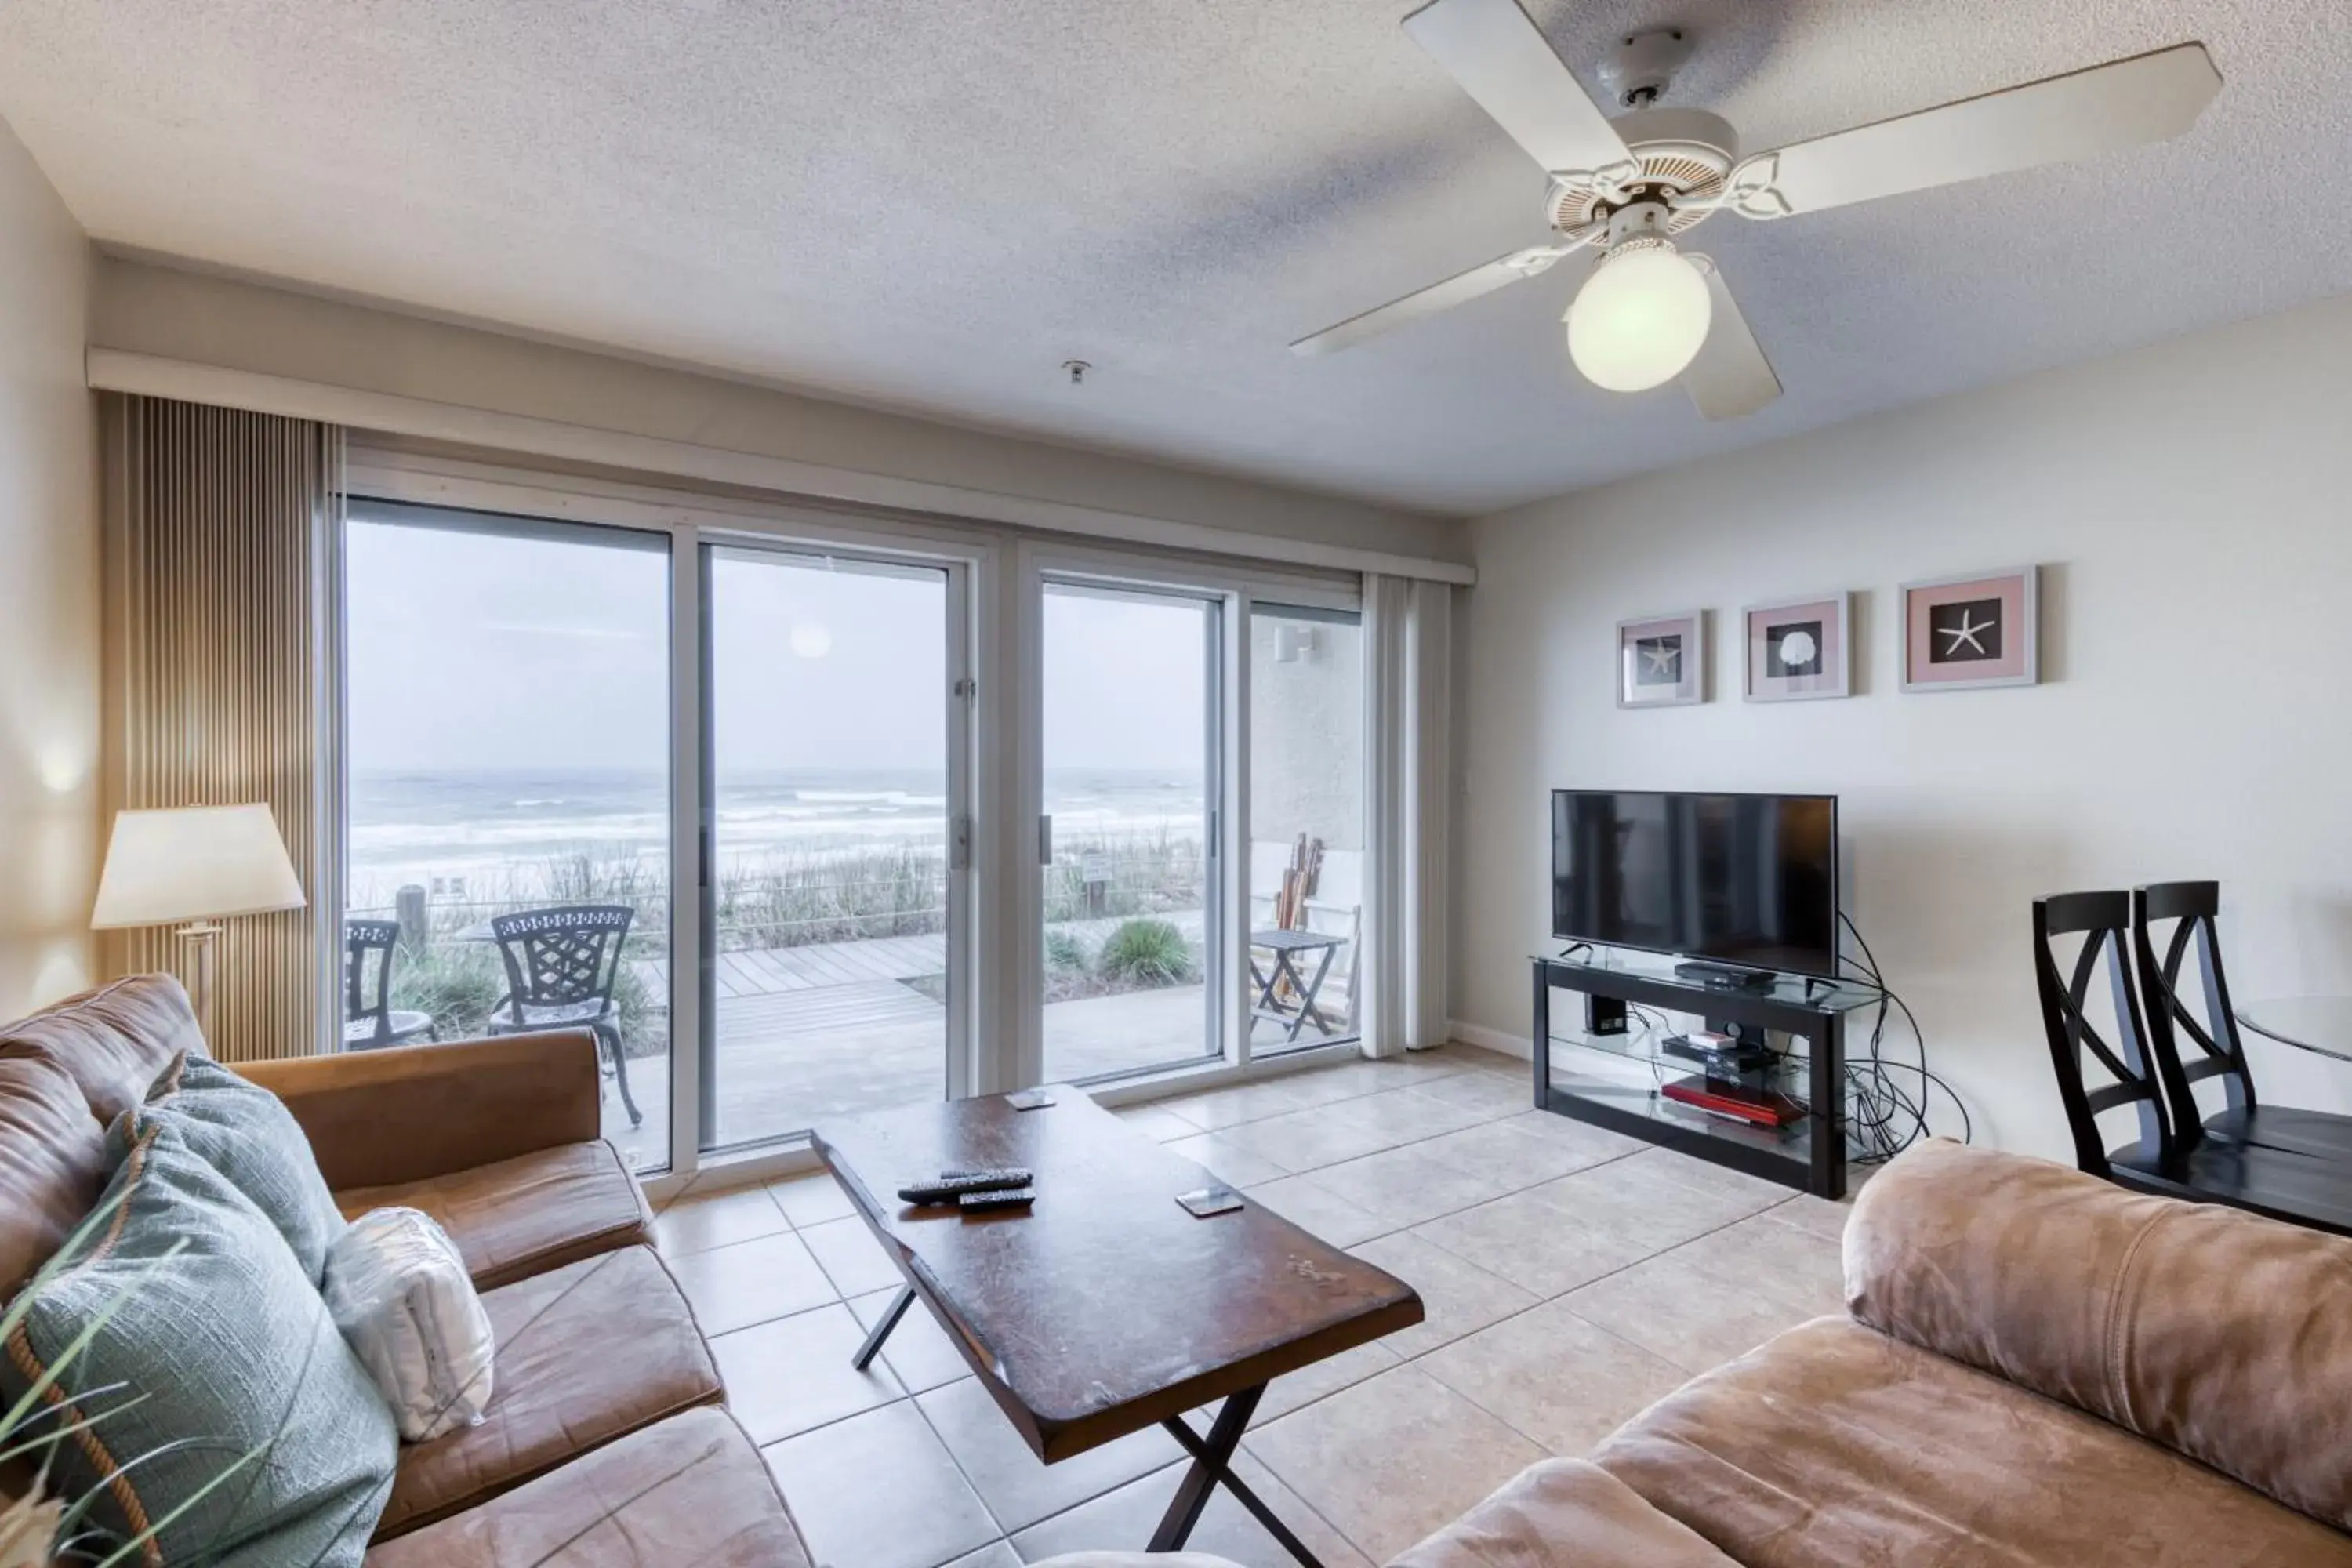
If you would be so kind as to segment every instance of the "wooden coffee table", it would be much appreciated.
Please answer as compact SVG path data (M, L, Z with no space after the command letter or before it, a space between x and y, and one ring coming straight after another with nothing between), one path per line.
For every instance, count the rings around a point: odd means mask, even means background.
M917 1298L930 1310L1004 1414L1044 1463L1052 1464L1158 1423L1193 1459L1148 1548L1164 1552L1182 1548L1216 1485L1223 1484L1304 1565L1319 1568L1302 1542L1230 1468L1242 1435L1271 1379L1423 1321L1423 1304L1412 1288L1250 1202L1240 1211L1196 1219L1173 1199L1215 1179L1102 1109L1080 1090L1056 1086L1054 1105L1019 1112L999 1096L915 1107L829 1122L816 1130L814 1145L907 1281L855 1359L865 1367ZM972 1216L899 1203L897 1189L945 1169L1021 1166L1036 1173L1034 1209ZM1194 1431L1184 1414L1223 1399L1206 1433Z

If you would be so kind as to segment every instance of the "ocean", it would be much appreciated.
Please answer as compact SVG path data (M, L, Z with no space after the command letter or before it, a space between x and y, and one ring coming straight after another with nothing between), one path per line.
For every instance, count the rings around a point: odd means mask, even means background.
M351 784L349 907L355 910L389 906L401 885L421 885L437 899L529 899L541 891L552 863L585 854L605 863L636 858L656 885L668 844L668 780L651 770L507 770L355 773ZM946 780L937 772L862 769L806 769L731 774L717 798L717 855L721 867L781 856L816 856L884 847L945 853ZM1203 814L1202 783L1148 771L1048 769L1045 801L1061 844L1149 834L1198 839Z

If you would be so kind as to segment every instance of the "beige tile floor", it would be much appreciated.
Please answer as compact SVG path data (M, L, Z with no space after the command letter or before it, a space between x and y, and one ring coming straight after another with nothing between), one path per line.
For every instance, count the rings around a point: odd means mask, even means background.
M1427 1322L1276 1382L1245 1439L1242 1472L1331 1568L1383 1563L1542 1456L1580 1454L1661 1394L1786 1327L1839 1307L1841 1207L1531 1109L1523 1062L1457 1046L1397 1061L1355 1062L1126 1110L1120 1114L1315 1233L1381 1264L1422 1291ZM759 1443L824 1568L1006 1568L1081 1548L1139 1548L1175 1486L1181 1457L1172 1439L1154 1429L1048 1468L1027 1451L935 1324L917 1309L866 1374L849 1370L851 1350L891 1298L898 1276L829 1178L820 1174L677 1201L657 1218L660 1244L709 1333L736 1411ZM1192 1543L1256 1568L1293 1568L1263 1528L1220 1492Z

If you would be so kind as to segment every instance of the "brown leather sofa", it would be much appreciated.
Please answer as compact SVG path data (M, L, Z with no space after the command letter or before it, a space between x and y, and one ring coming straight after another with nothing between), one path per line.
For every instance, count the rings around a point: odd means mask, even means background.
M1685 1386L1629 1422L1583 1459L1536 1465L1454 1524L1403 1554L1393 1568L1519 1568L1568 1561L1590 1568L1858 1568L1862 1565L1996 1563L2029 1568L2239 1564L2348 1568L2352 1553L2352 1451L2343 1434L2352 1405L2352 1243L2231 1210L2128 1193L2057 1164L1934 1141L1890 1163L1859 1195L1843 1239L1848 1316L1806 1323Z
M481 1292L498 1339L494 1397L483 1423L403 1450L393 1491L367 1560L370 1568L485 1568L515 1563L623 1568L808 1568L800 1536L757 1450L723 1406L723 1385L688 1303L651 1245L651 1214L633 1174L600 1132L597 1047L583 1030L240 1065L237 1070L286 1100L347 1215L397 1203L431 1213L455 1239ZM0 1030L0 1300L16 1292L94 1205L105 1182L103 1127L143 1093L177 1050L202 1046L184 992L169 976L140 976L99 989Z

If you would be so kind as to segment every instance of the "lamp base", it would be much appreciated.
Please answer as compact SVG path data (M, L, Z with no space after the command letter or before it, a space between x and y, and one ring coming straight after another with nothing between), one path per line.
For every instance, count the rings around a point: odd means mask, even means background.
M216 940L225 928L216 921L200 921L177 928L174 934L194 949L190 991L191 1002L206 1049L218 1055L214 1037L213 1001Z

